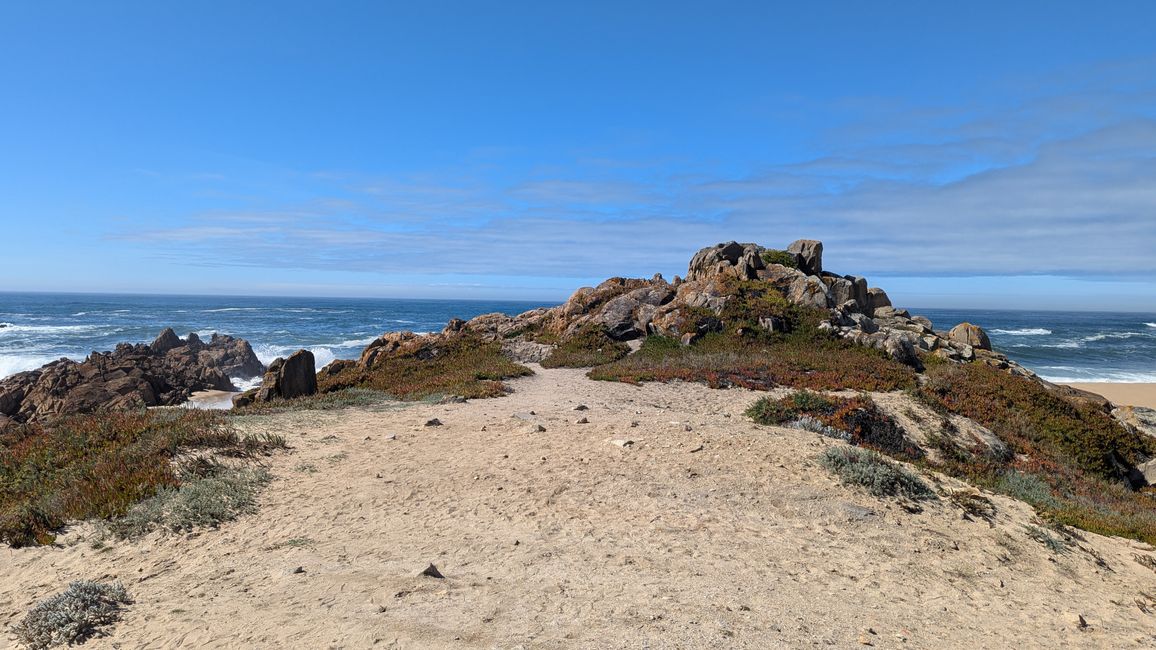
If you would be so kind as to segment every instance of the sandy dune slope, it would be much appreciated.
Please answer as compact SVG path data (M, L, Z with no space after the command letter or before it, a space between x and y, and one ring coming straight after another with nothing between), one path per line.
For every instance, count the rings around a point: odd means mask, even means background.
M283 432L295 449L268 460L276 479L262 495L260 512L215 530L188 536L152 536L99 551L80 539L91 530L78 526L55 548L0 550L0 625L14 625L33 603L79 578L120 578L137 600L108 638L89 641L91 648L369 648L550 648L859 647L1156 647L1156 572L1139 564L1133 555L1156 556L1148 545L1087 534L1080 547L1057 555L1026 535L1031 508L999 496L996 524L961 518L961 511L943 500L914 513L840 484L813 460L832 441L803 431L756 426L741 415L756 394L684 384L634 386L589 381L580 370L538 370L539 375L513 382L516 392L506 398L437 406L425 404L253 417L244 426ZM432 561L446 578L418 576ZM423 426L436 416L444 426ZM634 440L622 448L608 440Z

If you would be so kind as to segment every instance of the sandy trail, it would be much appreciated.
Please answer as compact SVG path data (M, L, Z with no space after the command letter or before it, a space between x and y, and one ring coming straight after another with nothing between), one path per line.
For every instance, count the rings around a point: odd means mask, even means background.
M1133 554L1154 555L1148 545L1087 534L1083 546L1101 555L1109 569L1084 550L1054 554L1024 533L1031 509L999 496L996 525L966 520L947 502L931 503L919 514L839 484L813 460L832 441L807 432L753 425L741 415L755 393L682 384L634 386L588 381L582 371L537 369L538 375L513 382L516 392L506 398L447 405L403 405L246 418L244 427L281 432L295 448L268 460L276 479L262 495L260 512L217 529L187 536L155 535L100 551L80 540L89 529L80 526L54 548L0 549L0 624L14 624L33 603L79 578L120 578L137 600L109 638L91 640L86 647L405 648L629 647L651 648L860 646L917 648L1152 647L1156 640L1156 573L1136 563ZM432 561L447 576L442 580L417 575ZM634 440L626 449L608 439ZM422 426L436 416L445 426ZM1078 629L1077 613L1090 627Z

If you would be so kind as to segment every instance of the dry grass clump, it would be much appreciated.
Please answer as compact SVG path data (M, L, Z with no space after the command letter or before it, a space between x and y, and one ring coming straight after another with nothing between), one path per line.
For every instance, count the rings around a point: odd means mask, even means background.
M500 342L484 340L472 334L460 334L445 337L433 338L421 346L410 347L376 360L372 368L355 365L343 369L335 375L318 376L318 385L320 393L330 393L351 388L372 389L401 400L417 400L438 395L456 395L467 398L484 398L505 395L508 389L501 380L533 374L531 370L503 356Z
M881 412L869 397L861 396L850 398L829 397L806 391L800 391L780 399L765 397L760 398L746 410L746 415L758 423L770 425L787 425L794 422L808 422L802 418L811 418L834 433L828 433L820 428L819 433L846 440L855 445L869 447L912 461L924 457L924 451L907 439L904 432L893 419Z
M611 339L602 327L590 326L581 329L577 332L561 339L549 356L542 360L541 365L546 368L566 367L571 368L591 367L613 362L626 356L629 352L629 347L624 343Z
M905 497L915 501L932 499L936 496L929 486L912 473L874 451L848 446L839 446L827 449L819 458L821 465L838 476L844 484L864 487L873 495L878 497L893 496Z
M984 496L974 489L962 489L947 492L946 497L948 502L960 508L967 517L979 518L993 525L997 512L996 506L992 500Z
M132 603L128 593L120 583L104 583L83 580L71 582L67 590L38 603L14 629L19 642L31 650L45 650L54 646L78 644L93 636L102 634L105 628L118 620L123 606Z
M176 460L198 450L226 456L245 458L285 445L278 436L240 437L223 416L212 411L175 409L169 410L107 412L67 417L47 425L26 425L0 434L0 541L17 546L52 543L55 534L68 520L120 517L135 504L156 494L161 489L178 487L182 482Z

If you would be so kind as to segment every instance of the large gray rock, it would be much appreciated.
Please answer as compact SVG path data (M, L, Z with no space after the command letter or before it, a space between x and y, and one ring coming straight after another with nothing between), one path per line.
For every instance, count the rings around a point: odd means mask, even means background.
M740 279L753 279L757 277L757 272L765 266L761 256L762 248L756 244L750 243L742 244L732 241L701 249L695 254L689 265L686 280L691 281L705 279L721 273L734 275Z
M315 394L317 389L315 359L313 353L308 350L299 350L288 357L282 365L278 379L278 385L281 397L288 399Z
M858 306L858 311L866 313L869 308L868 293L868 285L865 277L848 275L844 276L852 285L852 296Z
M271 362L263 378L261 387L244 392L233 397L232 402L235 407L241 407L256 403L267 402L279 399L291 399L315 394L317 390L315 359L311 351L302 349L292 354L286 359L278 358ZM384 350L387 345L377 345L373 350ZM362 356L370 351L368 348Z
M867 303L864 312L871 316L875 316L875 310L885 307L891 307L892 303L884 290L877 287L867 289Z
M823 245L821 241L804 239L793 242L788 246L787 251L796 254L799 260L799 269L808 275L819 275L823 272L822 263Z
M954 327L948 332L947 337L950 341L970 346L974 348L985 350L991 350L991 344L988 336L982 328L976 325L965 322Z

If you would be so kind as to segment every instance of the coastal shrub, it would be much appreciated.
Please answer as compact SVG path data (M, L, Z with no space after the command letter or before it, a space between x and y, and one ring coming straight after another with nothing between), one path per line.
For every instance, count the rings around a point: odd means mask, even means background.
M255 495L272 478L265 468L230 467L216 464L193 474L195 478L182 482L178 487L162 487L151 497L134 505L125 515L111 520L107 525L110 532L123 539L139 536L158 528L174 532L181 532L203 527L217 527L222 523L236 519L239 515L255 511Z
M787 424L792 428L803 430L833 438L845 441L850 441L850 435L846 432L832 427L813 417L807 415L803 415Z
M689 345L672 346L668 337L648 337L639 351L616 361L593 368L587 375L593 379L631 383L683 381L701 382L715 388L735 386L756 390L767 390L779 386L820 390L841 390L890 391L914 387L915 371L878 351L820 335L793 334L771 339L743 337L728 333L711 333ZM650 338L659 338L658 343L651 343Z
M799 427L846 440L855 445L869 447L909 460L915 460L923 457L924 451L909 441L901 427L891 418L879 410L869 397L838 398L825 396L807 391L799 391L781 399L762 397L755 401L746 411L746 415L759 424L779 425L802 420L805 424ZM811 424L812 419L817 425Z
M937 411L967 416L992 430L1007 446L1006 454L970 450L940 459L934 468L1029 503L1050 520L1088 531L1156 543L1156 511L1152 488L1136 491L1127 484L1126 469L1156 454L1156 441L1122 427L1109 414L1090 402L1066 399L1033 380L1004 373L982 364L928 364L926 384L912 393Z
M80 644L91 637L103 634L106 628L117 621L124 606L132 602L125 588L119 583L106 583L84 580L70 582L67 590L38 603L14 629L19 642L31 650L45 650L56 646Z
M457 395L466 398L499 397L508 391L502 380L533 374L531 370L502 355L501 342L484 340L474 334L461 334L387 356L375 362L373 367L368 369L360 365L352 365L333 375L318 376L318 388L321 393L330 393L355 388L379 391L395 399L414 401L436 396Z
M352 407L377 406L394 400L389 395L379 390L364 388L347 388L325 393L321 393L289 399L275 399L265 402L255 402L246 406L230 410L227 414L239 416L261 414L271 414L296 411L334 410Z
M786 251L774 249L766 249L761 252L761 257L764 263L769 264L777 264L793 268L798 268L797 257L792 253Z
M552 352L540 364L546 368L568 367L572 368L591 367L615 361L626 356L631 351L627 344L611 339L606 333L604 328L596 326L589 326L580 329L572 335L562 338Z
M1156 454L1156 440L1125 429L1106 412L1091 404L1068 400L1051 392L1035 381L1005 373L982 364L951 364L927 368L928 381L919 394L926 401L979 422L993 431L1018 453L1027 454L1062 463L1103 478L1123 479L1123 465L1133 466Z
M897 464L887 459L876 451L847 446L829 447L820 457L820 465L837 475L844 484L865 487L873 496L902 496L914 500L934 499L934 493L921 479Z
M31 424L9 429L0 434L0 541L16 546L52 543L55 532L69 520L117 517L163 488L175 488L181 484L180 469L175 460L198 450L242 459L276 447L278 440L253 437L243 440L220 413L202 410L176 409L168 410L114 411L66 417L48 424Z

